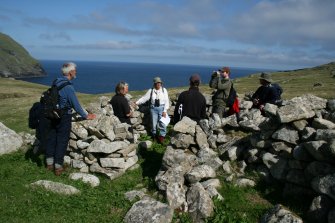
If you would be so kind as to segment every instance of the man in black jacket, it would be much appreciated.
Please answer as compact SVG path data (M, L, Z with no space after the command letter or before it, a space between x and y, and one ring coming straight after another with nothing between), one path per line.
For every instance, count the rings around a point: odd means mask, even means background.
M182 117L186 116L197 122L198 122L202 119L206 118L206 100L204 96L199 92L200 77L199 74L193 74L190 78L190 87L188 91L185 91L180 94L177 101L174 112L174 123L176 123L182 119Z
M259 80L261 85L252 96L253 103L253 107L258 108L263 112L263 109L266 103L276 104L276 103L280 98L280 96L277 91L272 85L271 83L273 82L271 78L271 75L267 73L261 73Z

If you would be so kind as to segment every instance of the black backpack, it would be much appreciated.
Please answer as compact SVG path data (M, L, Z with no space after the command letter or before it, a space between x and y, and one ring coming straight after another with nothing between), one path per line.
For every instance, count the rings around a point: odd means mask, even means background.
M39 125L40 120L42 111L42 107L40 102L35 102L32 106L29 111L28 124L29 128L33 129L37 129Z
M233 86L233 83L229 92L228 98L227 99L226 104L228 107L232 107L234 103L236 96L237 98L237 93Z
M60 109L59 102L59 91L66 86L72 84L68 81L66 81L59 86L57 88L56 84L56 80L55 80L52 85L47 91L43 92L40 101L42 105L42 114L43 116L49 119L59 119L62 115L64 111L65 110Z

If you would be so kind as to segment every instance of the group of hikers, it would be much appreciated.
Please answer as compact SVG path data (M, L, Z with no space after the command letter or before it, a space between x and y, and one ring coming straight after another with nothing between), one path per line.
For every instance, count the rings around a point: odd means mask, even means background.
M49 119L44 117L44 126L47 130L43 131L44 137L45 152L46 164L47 169L54 172L57 176L61 175L64 170L63 164L65 155L70 137L72 112L72 108L84 119L95 119L96 115L87 113L81 106L77 98L71 81L76 78L76 63L69 62L64 64L61 69L63 75L55 80L53 84L58 91L59 117L55 119ZM153 87L148 90L144 95L135 102L129 102L126 96L129 90L129 85L125 82L119 82L115 88L115 94L110 101L114 111L114 115L118 117L121 122L131 124L130 120L132 116L133 112L132 108L145 104L149 106L151 121L150 137L162 144L167 132L167 125L162 122L162 118L169 118L167 112L170 106L170 102L167 89L163 87L163 83L160 77L153 78ZM216 89L213 95L213 104L212 113L218 114L220 118L230 115L235 114L239 120L239 101L230 76L230 67L224 67L213 73L209 83L210 88ZM199 74L193 74L189 79L189 89L181 93L178 98L175 107L173 118L173 123L176 123L186 116L197 122L207 117L206 106L206 100L203 94L199 90L201 79ZM271 103L276 104L280 99L280 95L277 90L272 84L271 74L262 73L260 77L260 86L252 96L253 106L263 111L265 103Z

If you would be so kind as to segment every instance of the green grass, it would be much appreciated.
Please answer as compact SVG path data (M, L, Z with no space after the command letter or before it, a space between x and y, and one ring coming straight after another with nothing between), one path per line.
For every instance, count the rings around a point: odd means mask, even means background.
M27 153L22 151L7 155L0 156L0 222L121 222L132 204L124 198L124 192L141 187L147 188L150 194L163 201L162 197L157 195L157 189L154 179L161 165L161 160L165 151L165 147L169 142L168 136L164 146L154 143L152 149L138 151L140 168L127 173L116 180L111 181L105 177L99 176L101 184L98 188L92 188L85 184L78 181L68 180L67 174L58 178L51 173L46 171L43 164L43 156L37 157L32 157L29 148ZM235 187L224 182L220 175L222 187L219 191L225 199L223 203L215 199L215 213L207 222L257 222L267 209L278 203L282 203L301 216L305 213L307 207L291 200L282 200L281 195L282 185L274 185L270 186L259 183L257 187L244 189ZM41 93L48 87L40 85L17 80L0 78L0 121L17 132L23 131L33 133L28 127L28 112L33 103L39 100ZM335 98L335 79L330 74L335 69L335 65L332 63L327 65L304 70L277 73L273 75L273 79L284 87L283 97L287 99L307 93L311 93L326 98ZM81 195L69 196L58 195L41 189L28 187L29 184L41 179L61 182L72 185L81 190ZM235 87L240 95L255 90L259 86L257 74L235 80ZM83 105L87 105L91 102L96 102L101 95L93 95L77 93L79 100ZM191 222L189 214L175 212L174 222L186 223ZM169 94L172 98L176 93L188 88L188 87L169 89ZM134 98L140 97L145 91L131 92ZM207 93L212 92L208 86L202 85L201 90ZM313 87L314 83L322 83L322 87ZM104 96L112 97L113 93L108 93ZM142 140L149 139L143 135ZM305 203L309 204L310 200Z

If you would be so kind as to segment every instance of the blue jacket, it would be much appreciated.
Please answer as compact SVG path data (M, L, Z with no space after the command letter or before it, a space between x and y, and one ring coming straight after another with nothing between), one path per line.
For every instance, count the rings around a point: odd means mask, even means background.
M64 108L68 110L68 114L72 114L72 108L81 116L86 119L87 118L87 114L83 109L80 104L75 93L75 91L71 81L70 81L65 77L59 77L61 78L57 78L55 83L57 87L58 86L62 85L64 82L69 81L71 84L64 87L59 91L60 98L59 105L60 103L60 108L63 109Z

